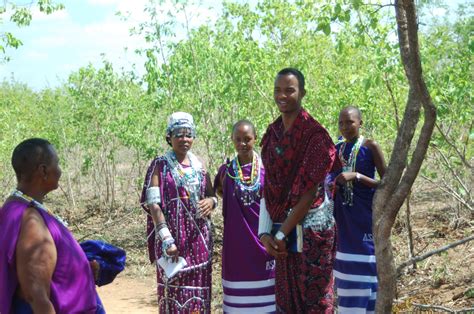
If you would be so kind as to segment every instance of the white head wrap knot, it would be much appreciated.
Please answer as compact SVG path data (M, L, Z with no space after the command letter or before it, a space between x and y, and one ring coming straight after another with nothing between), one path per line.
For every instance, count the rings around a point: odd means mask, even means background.
M166 132L167 136L171 135L171 134L175 129L188 128L190 129L194 137L196 132L194 123L193 118L189 113L183 112L175 112L168 117L167 129Z

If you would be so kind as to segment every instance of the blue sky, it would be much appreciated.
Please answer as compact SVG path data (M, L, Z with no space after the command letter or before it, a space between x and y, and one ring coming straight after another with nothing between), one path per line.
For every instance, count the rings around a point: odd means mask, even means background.
M98 67L102 65L103 53L106 59L112 62L116 69L123 68L130 70L135 63L135 71L139 74L143 74L143 60L134 53L135 49L143 47L144 41L138 37L129 37L129 29L141 21L145 21L147 17L143 10L148 0L57 0L65 5L66 9L50 15L45 15L33 10L33 21L29 27L19 28L8 22L8 12L2 16L3 20L2 30L13 32L24 44L18 49L11 49L6 52L12 61L0 65L0 80L9 80L13 77L17 81L27 84L36 90L48 87L55 87L66 81L70 73L90 63ZM187 11L191 13L191 26L196 26L206 20L212 21L216 19L220 8L220 1L207 0L198 7L192 7ZM126 22L116 15L117 11L130 13L130 19ZM471 3L473 0L447 0L451 7L461 3ZM442 9L433 13L438 16L443 14ZM172 8L166 4L161 7L167 9ZM20 4L25 1L13 1ZM210 3L214 8L210 9Z
M12 60L0 65L0 80L9 80L13 77L17 81L24 83L37 90L47 87L55 87L66 81L70 73L89 63L99 67L102 63L103 53L107 60L111 61L116 69L123 68L130 70L135 63L135 69L140 75L143 71L143 60L135 54L133 50L144 47L144 41L138 37L129 35L129 30L139 22L146 20L146 15L143 10L149 0L56 0L66 6L65 10L58 11L50 15L46 15L34 10L32 23L27 27L19 28L8 21L8 11L3 17L2 31L10 31L24 43L19 49L8 49L7 54ZM190 8L191 25L196 26L203 21L214 20L219 9L213 4L214 10L204 3L198 7ZM126 21L115 14L119 11L130 14L130 18ZM166 10L172 7L166 4L159 7ZM20 1L13 1L17 3L25 3Z

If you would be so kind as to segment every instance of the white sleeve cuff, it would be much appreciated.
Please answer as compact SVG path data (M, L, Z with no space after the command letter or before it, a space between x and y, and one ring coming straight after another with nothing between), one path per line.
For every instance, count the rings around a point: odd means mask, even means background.
M262 234L267 233L271 233L271 231L273 223L269 214L266 207L266 203L264 198L261 198L260 204L259 225L258 229L258 233L259 237Z

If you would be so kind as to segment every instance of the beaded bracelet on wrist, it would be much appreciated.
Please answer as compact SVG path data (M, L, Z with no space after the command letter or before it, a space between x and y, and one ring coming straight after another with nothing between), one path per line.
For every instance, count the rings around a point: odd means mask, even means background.
M167 238L162 241L162 252L165 257L172 257L168 255L166 251L173 245L175 244L175 240L172 238Z

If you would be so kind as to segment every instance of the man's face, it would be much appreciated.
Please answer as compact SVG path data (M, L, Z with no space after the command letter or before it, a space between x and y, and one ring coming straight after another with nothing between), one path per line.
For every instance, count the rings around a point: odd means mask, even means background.
M300 90L298 80L296 76L292 74L286 74L284 75L278 75L275 81L274 88L274 98L277 105L281 113L291 113L299 110L301 106L301 100L304 96L304 90Z

